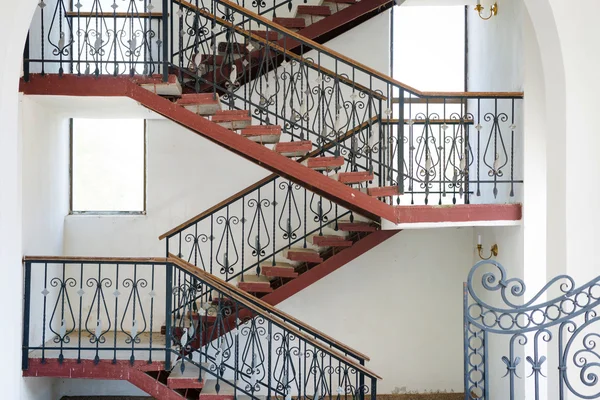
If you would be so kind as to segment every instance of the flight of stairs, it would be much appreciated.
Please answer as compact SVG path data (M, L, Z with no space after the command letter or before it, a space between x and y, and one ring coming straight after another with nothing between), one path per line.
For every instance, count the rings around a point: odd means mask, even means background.
M223 127L236 132L251 141L267 146L277 153L290 158L298 158L307 156L313 149L312 141L303 141L281 142L281 126L273 125L253 125L253 120L248 111L242 110L224 110L218 94L204 93L182 94L180 86L173 75L167 83L143 83L142 86L160 95L174 98L175 103ZM345 172L329 174L342 168L344 164L344 157L317 156L306 159L303 164L308 168L320 171L334 179L349 186L370 183L374 180L374 174L367 171ZM361 190L373 197L384 198L395 196L399 194L397 185L388 187L371 187Z

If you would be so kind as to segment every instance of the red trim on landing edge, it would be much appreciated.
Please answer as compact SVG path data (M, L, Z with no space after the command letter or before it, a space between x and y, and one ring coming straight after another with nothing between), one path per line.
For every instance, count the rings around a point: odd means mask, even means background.
M255 143L192 112L135 84L130 77L93 76L59 75L47 75L43 76L32 74L29 82L20 81L20 92L31 95L97 96L110 96L129 97L151 110L179 124L253 162L343 206L373 220L383 218L394 221L396 212L393 207L336 181L297 162L280 155L260 144Z
M489 221L517 221L522 219L522 208L521 204L469 204L465 205L437 206L395 206L398 223L429 223L452 222Z
M344 249L308 271L303 273L296 278L278 288L273 292L260 298L273 306L287 299L317 281L333 272L381 243L401 231L399 230L381 230L372 233L357 242L351 247Z

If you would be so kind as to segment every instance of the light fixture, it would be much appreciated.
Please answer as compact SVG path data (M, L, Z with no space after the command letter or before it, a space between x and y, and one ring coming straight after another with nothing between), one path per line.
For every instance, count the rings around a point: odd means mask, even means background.
M477 248L480 259L484 260L488 260L492 258L492 256L497 258L498 254L498 245L494 243L490 249L490 255L487 257L483 257L482 254L482 246L481 235L478 235L478 241Z
M491 7L490 5L490 11L489 15L485 18L482 14L482 11L484 11L484 7L481 4L481 0L478 0L475 9L478 13L481 19L486 20L488 20L497 15L498 11L498 6L496 1Z

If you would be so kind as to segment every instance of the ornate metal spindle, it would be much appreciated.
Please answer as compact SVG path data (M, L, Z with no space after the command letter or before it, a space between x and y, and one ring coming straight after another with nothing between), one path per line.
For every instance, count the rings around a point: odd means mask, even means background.
M82 333L82 308L83 310L82 304L84 291L83 290L84 273L83 272L83 263L79 263L80 270L79 301L79 306L78 321L77 325L78 329L78 354L77 359L79 363L81 359L81 349L82 341L81 343Z
M22 369L27 371L29 356L28 357L29 349L30 320L31 300L31 262L27 261L25 263L24 283L23 322L23 329L22 336L23 340L22 355Z
M115 299L114 317L114 321L118 321L118 310L119 288L119 274L120 270L119 265L117 262L115 273L115 292L113 292ZM117 327L117 323L114 323L114 332L113 345L115 348L113 354L113 363L116 363L117 359L117 333L118 335Z
M174 268L172 264L167 264L166 266L165 287L166 291L165 312L166 317L165 328L165 369L170 371L171 367L171 347L172 337L171 324L173 317L172 310L173 288L173 270Z
M510 177L510 191L509 196L514 198L514 184L515 180L514 175L514 150L515 146L514 143L515 127L516 129L515 122L515 99L512 99L511 102L511 144L510 165L511 163L510 170L511 168Z
M481 99L477 99L477 124L476 128L477 132L477 156L475 165L477 176L477 185L476 196L481 196L481 192L480 188L481 182L480 176L481 146L481 128L482 130L481 121Z
M150 297L150 308L149 341L149 356L148 363L152 363L153 336L153 328L154 308L155 286L155 264L151 264L151 291L149 295Z

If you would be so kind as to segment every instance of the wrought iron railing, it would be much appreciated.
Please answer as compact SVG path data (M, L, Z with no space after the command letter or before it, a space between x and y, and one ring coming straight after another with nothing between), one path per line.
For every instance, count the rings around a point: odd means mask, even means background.
M312 248L311 236L322 235L327 228L337 230L337 223L342 220L354 220L354 213L288 180L273 174L251 188L231 197L225 201L164 234L159 239L166 239L167 253L172 253L198 267L227 281L244 281L244 275L260 275L262 266L275 266L278 262L287 261L283 256L284 251L291 248Z
M558 399L600 399L600 383L598 376L600 357L597 346L599 337L600 276L577 288L574 279L566 275L556 276L537 292L527 295L524 281L518 278L510 278L505 268L495 261L481 261L472 268L464 287L464 383L466 400L520 399L524 398L545 399L553 395Z
M280 311L268 306L182 260L174 258L139 259L117 258L26 257L23 335L23 369L27 369L30 358L57 359L60 364L66 360L128 360L131 364L161 362L167 371L173 368L196 368L199 380L211 378L217 381L217 388L230 384L236 393L248 395L255 399L263 395L291 396L305 398L316 396L362 397L369 392L374 400L378 376L364 367L365 356ZM164 321L165 335L160 333Z

